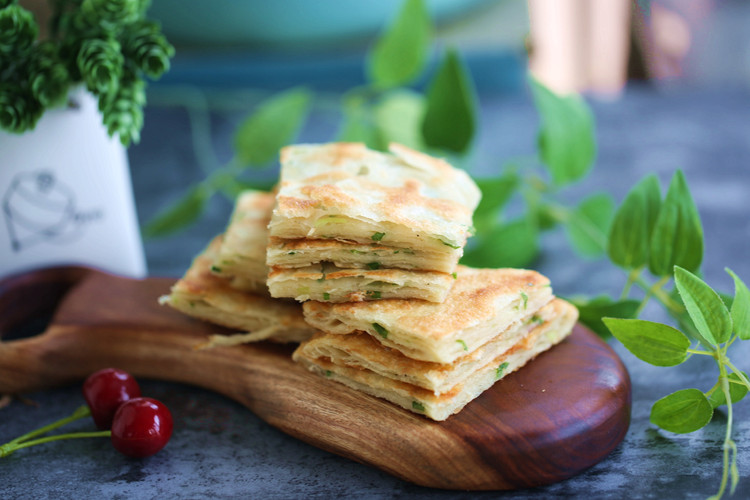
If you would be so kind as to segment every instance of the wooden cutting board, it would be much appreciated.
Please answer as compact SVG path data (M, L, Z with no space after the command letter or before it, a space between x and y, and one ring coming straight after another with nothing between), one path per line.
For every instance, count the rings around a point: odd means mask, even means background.
M55 315L44 333L34 337L0 342L0 394L33 391L79 381L95 370L111 366L125 369L137 377L176 381L212 389L237 401L280 430L320 448L378 468L412 483L436 488L478 490L512 489L539 486L571 477L602 460L621 442L629 426L631 389L627 371L615 353L593 333L579 325L570 337L514 374L510 374L445 422L438 423L312 374L291 361L291 347L267 343L202 350L195 349L209 334L226 331L184 316L157 303L157 298L167 292L174 279L131 280L81 268L60 268L31 273L0 282L0 333L56 304Z

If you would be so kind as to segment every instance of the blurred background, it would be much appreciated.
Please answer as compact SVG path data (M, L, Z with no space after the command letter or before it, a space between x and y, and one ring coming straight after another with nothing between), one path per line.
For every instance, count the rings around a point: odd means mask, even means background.
M750 4L741 0L427 0L430 13L438 27L436 43L458 46L467 59L480 90L505 91L517 88L528 64L541 79L558 90L616 94L630 78L663 82L750 84L750 34L746 28ZM400 0L387 0L367 5L345 5L336 0L267 2L220 0L154 0L149 14L161 22L165 33L178 49L177 59L163 84L188 83L225 87L281 88L303 84L325 90L344 89L363 82L362 61L374 38L401 7Z
M563 196L576 203L587 194L604 188L618 200L644 175L655 171L665 187L676 168L684 169L692 186L706 165L721 165L727 175L745 170L750 132L743 109L748 109L750 80L750 2L729 0L431 0L426 3L436 30L426 70L410 87L424 92L446 46L457 46L471 75L479 104L477 133L469 152L453 160L479 178L498 174L507 163L535 152L539 121L528 88L528 70L557 93L582 92L594 111L598 151L594 169L585 181L566 190ZM302 86L315 92L311 112L295 140L307 142L330 141L341 135L342 95L367 83L367 53L404 4L400 0L360 3L333 0L268 2L221 0L154 0L150 12L178 50L169 72L148 87L148 104L141 143L128 149L139 217L142 225L179 200L182 193L233 158L233 137L239 125L263 100L289 88ZM231 201L217 197L207 204L199 222L172 236L145 239L150 273L179 275L214 232L222 231L232 207ZM694 195L704 217L726 217L726 208L736 209L742 235L750 234L750 226L742 216L742 185L728 182ZM270 184L276 176L276 165L249 171L249 178ZM560 283L575 292L583 285L571 275ZM566 251L550 237L544 244L554 253ZM176 237L186 250L175 256L173 244ZM723 249L717 244L717 272Z
M437 28L436 43L455 45L467 56L479 88L497 91L511 89L519 67L531 66L535 73L560 90L586 90L613 94L632 78L674 82L747 84L750 79L750 35L746 29L750 5L743 0L425 0L431 17ZM195 84L225 88L248 87L277 89L292 85L312 85L322 89L342 89L364 81L361 63L374 39L396 15L403 2L399 0L386 0L360 5L334 0L317 1L287 0L276 2L217 0L152 0L147 16L160 22L164 32L179 51L171 71L161 84ZM51 13L46 0L21 0L21 5L32 11L38 20L44 39Z

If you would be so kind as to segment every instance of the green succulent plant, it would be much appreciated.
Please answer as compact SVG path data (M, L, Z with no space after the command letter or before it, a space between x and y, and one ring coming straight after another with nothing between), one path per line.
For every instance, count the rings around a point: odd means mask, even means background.
M52 13L49 39L38 40L39 27L33 15L14 0L0 0L0 129L13 133L23 133L34 128L46 109L65 104L70 86L82 83L97 99L109 135L118 135L124 146L138 141L143 123L143 107L145 103L145 77L156 80L169 69L174 49L161 32L160 25L144 18L149 0L50 0Z

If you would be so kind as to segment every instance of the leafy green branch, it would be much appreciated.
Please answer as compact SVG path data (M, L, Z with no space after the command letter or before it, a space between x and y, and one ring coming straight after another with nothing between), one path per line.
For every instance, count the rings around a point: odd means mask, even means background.
M269 164L276 156L280 148L294 140L309 111L312 95L307 90L299 88L286 91L264 101L255 112L243 121L234 136L235 155L227 164L216 169L203 180L189 189L183 196L153 219L144 227L143 232L146 237L164 236L185 228L197 220L201 215L211 197L218 193L222 193L233 201L242 190L251 189L270 190L272 184L243 179L242 175L251 167L260 167Z
M737 448L731 437L733 424L733 405L743 399L750 389L748 375L733 364L728 355L728 349L737 340L750 340L750 292L747 287L731 270L726 269L735 281L735 293L730 311L716 291L691 272L679 266L674 266L674 277L677 289L685 305L686 311L697 331L688 335L667 325L635 319L604 318L604 322L618 340L629 350L640 359L656 366L673 366L683 363L692 355L705 355L713 357L719 369L718 379L715 385L705 392L693 388L680 390L664 397L653 404L650 417L651 422L664 429L676 433L689 433L700 429L709 423L716 409L721 406L727 406L727 419L723 450L723 472L718 492L711 498L721 498L726 490L728 479L732 495L738 483ZM697 335L704 347L691 347Z

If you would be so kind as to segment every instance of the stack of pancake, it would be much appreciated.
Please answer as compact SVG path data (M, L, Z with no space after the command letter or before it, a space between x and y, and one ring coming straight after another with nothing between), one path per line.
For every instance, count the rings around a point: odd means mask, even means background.
M320 145L298 145L284 148L281 153L281 183L269 228L270 236L267 258L269 267L268 286L272 297L290 297L302 301L349 302L396 298L443 302L454 280L452 276L471 229L472 214L480 199L480 192L468 175L445 162L398 145L391 145L391 154L369 150L363 144L335 143Z
M535 271L514 269L474 269L458 265L456 281L444 303L408 300L394 300L338 304L306 302L303 306L306 321L321 331L294 351L293 358L315 372L356 389L388 400L398 405L436 420L443 420L455 413L501 378L522 366L536 355L557 343L569 334L577 317L577 309L564 301L553 297L548 280Z
M501 378L569 335L577 318L577 309L553 295L549 280L535 271L515 269L473 269L457 264L471 230L471 216L479 200L479 191L468 176L445 162L394 144L390 154L372 151L357 143L289 146L281 151L281 180L277 194L248 192L240 196L226 233L216 238L163 300L186 314L248 332L233 338L214 337L214 345L260 340L302 341L292 358L312 371L435 420L445 420Z

